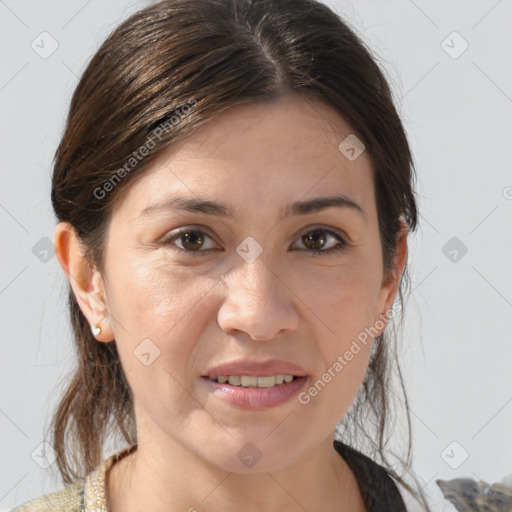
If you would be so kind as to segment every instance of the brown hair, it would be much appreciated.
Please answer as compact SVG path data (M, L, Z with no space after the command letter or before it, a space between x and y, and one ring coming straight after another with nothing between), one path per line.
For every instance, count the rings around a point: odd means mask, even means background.
M338 15L325 5L314 0L167 0L148 6L132 15L110 34L88 64L73 94L63 137L55 154L51 198L56 217L73 225L90 264L103 273L106 234L113 207L123 193L166 148L190 135L195 129L224 110L246 102L273 102L288 94L305 94L321 99L342 116L365 145L372 162L383 262L386 275L392 270L401 219L414 231L418 220L413 187L414 165L404 129L394 106L390 87L370 50ZM131 445L136 444L136 429L131 391L120 364L115 343L98 343L69 286L69 307L78 360L52 419L51 427L58 468L65 484L90 472L101 460L107 435L118 432ZM396 364L404 398L409 438L406 460L398 460L418 483L411 470L411 428L408 404L396 352L387 331L374 340L369 367L360 391L338 428L344 442L356 446L363 434L370 443L369 456L378 461L429 510L421 490L417 494L395 470L387 457L385 431L389 421L392 361ZM407 267L400 282L399 299L403 306L402 286L408 284Z

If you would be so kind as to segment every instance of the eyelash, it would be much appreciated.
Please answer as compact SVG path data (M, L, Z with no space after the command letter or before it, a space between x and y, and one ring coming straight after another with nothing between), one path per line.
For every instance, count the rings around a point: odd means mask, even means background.
M334 231L324 228L314 228L302 233L299 238L311 232L323 232L333 237L338 240L339 244L326 250L322 250L300 249L303 251L308 252L310 256L314 257L330 255L345 251L353 245L340 235ZM184 234L193 232L202 234L212 238L202 230L198 229L184 228L171 236L162 240L162 244L167 245L171 245ZM177 246L175 247L178 251L184 253L189 254L195 257L215 249L197 250L193 251L184 249Z

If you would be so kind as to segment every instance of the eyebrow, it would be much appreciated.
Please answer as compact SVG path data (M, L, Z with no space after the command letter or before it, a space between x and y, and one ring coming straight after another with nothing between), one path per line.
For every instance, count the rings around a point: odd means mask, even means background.
M234 212L226 205L211 200L200 198L190 198L177 196L167 199L163 202L148 206L141 212L141 216L146 216L158 211L167 210L184 211L194 213L199 213L226 218L234 218ZM291 203L286 206L284 212L284 218L288 217L292 215L305 215L334 207L349 209L358 212L366 219L366 214L362 208L354 201L345 195L332 195L330 196L313 198L308 200Z

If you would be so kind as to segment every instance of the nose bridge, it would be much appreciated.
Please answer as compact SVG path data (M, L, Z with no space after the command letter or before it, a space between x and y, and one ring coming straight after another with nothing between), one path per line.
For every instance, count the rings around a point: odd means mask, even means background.
M240 279L236 280L238 285L242 284L255 291L260 291L267 292L275 287L275 271L271 269L263 257L263 255L259 255L252 263L242 262L238 270Z
M254 310L268 308L276 299L279 292L279 281L276 276L274 271L269 267L262 257L258 257L254 262L250 263L243 262L228 280L228 294L227 299L234 301L241 307L250 307Z
M274 269L269 267L262 257L258 257L253 263L244 262L234 271L224 277L226 288L226 295L219 311L218 320L220 327L226 331L245 331L252 339L263 339L275 337L280 331L292 329L297 325L297 314L287 288Z

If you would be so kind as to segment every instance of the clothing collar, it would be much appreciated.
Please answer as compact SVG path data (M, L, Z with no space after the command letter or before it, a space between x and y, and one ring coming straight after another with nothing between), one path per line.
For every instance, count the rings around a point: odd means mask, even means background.
M83 488L81 494L81 512L108 512L106 496L106 480L108 472L115 463L134 451L138 447L134 445L117 452L101 462L93 471L86 476Z

